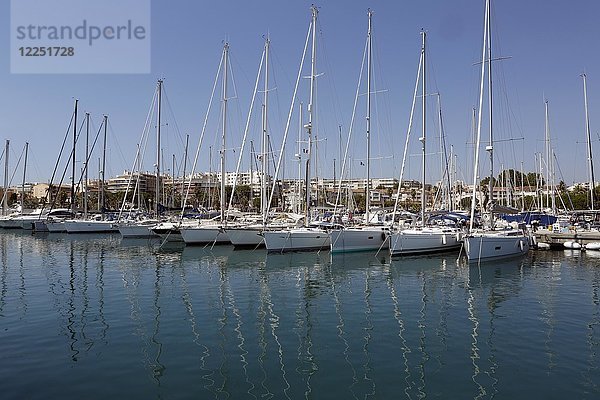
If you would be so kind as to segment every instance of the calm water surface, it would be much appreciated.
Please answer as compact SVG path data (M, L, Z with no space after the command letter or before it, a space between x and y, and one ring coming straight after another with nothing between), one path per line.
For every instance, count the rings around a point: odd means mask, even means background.
M40 236L8 231L0 233L0 390L2 399L210 398L227 399L503 398L512 399L600 399L600 258L589 252L533 252L525 259L469 267L455 254L397 259L361 254L331 256L328 252L267 255L262 251L234 251L229 247L159 250L157 243L144 240L122 240L117 236L58 235Z

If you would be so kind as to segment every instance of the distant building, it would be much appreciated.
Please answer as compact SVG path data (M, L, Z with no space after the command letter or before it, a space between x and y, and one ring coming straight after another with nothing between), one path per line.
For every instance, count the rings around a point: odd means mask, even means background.
M46 183L37 183L32 185L30 194L35 198L39 200L43 200L47 198L49 201L56 196L59 192L64 191L70 194L71 185L64 185L66 184L61 185L53 184L50 192L50 185Z
M105 186L105 190L112 192L124 192L128 191L133 192L136 185L141 194L152 192L154 194L156 185L156 176L148 172L144 173L124 171L124 173L115 177L108 179Z

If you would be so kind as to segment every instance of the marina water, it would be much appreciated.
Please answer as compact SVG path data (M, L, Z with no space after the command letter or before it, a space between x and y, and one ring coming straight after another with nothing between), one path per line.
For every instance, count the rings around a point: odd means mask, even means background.
M157 242L142 240L126 241L115 235L40 235L0 231L0 391L3 399L210 398L229 399L502 398L519 399L542 398L598 398L600 394L600 259L595 253L531 251L527 258L469 266L457 254L389 259L388 255L309 253L267 255L263 250L234 251L231 247L159 249Z

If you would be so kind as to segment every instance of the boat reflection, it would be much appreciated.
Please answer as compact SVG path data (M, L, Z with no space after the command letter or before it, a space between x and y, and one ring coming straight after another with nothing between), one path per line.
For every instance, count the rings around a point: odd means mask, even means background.
M467 290L467 308L469 319L472 323L470 356L473 369L471 378L475 386L476 393L474 398L493 397L498 394L498 387L500 383L500 379L497 374L498 367L496 343L496 321L499 317L498 310L501 304L512 297L516 297L521 288L522 273L526 260L516 258L468 266L469 272Z
M7 247L9 235L3 234L0 237L0 259L1 263L0 280L0 315L3 315L6 302L6 298L8 291L8 271L9 267L8 260L8 249Z
M267 253L263 250L233 250L232 246L188 247L169 252L143 240L125 242L115 236L52 234L46 238L3 231L0 235L0 314L11 331L6 336L11 340L36 323L43 328L44 362L81 374L96 362L102 365L103 380L129 372L150 385L143 397L165 397L175 382L185 382L187 391L204 398L301 398L320 397L355 398L434 397L456 381L465 397L486 398L509 394L515 375L536 376L545 384L572 367L562 361L571 354L578 354L576 378L588 389L595 384L598 370L597 344L600 339L600 259L590 252L582 252L576 257L566 257L562 251L531 252L524 258L468 265L452 254L391 259L387 254ZM518 361L521 370L506 372ZM35 343L35 335L29 334L27 343ZM522 353L528 356L514 361Z

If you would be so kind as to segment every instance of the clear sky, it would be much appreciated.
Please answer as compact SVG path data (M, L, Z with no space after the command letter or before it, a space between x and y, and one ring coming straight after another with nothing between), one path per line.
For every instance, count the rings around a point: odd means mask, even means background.
M185 133L190 135L190 152L195 151L225 39L230 45L235 94L232 90L229 103L228 169L233 171L249 106L266 33L272 41L272 54L269 113L270 132L275 149L279 149L310 18L310 1L257 0L253 1L206 1L176 0L151 2L151 72L139 74L10 74L10 1L0 1L0 140L11 139L11 166L15 163L26 140L30 143L29 181L49 180L72 111L74 98L80 99L81 111L90 111L97 128L103 113L109 115L111 128L108 142L107 175L115 175L131 167L158 77L164 78L168 104L164 107L163 143L167 169L171 169L171 155L175 153L179 171ZM477 104L483 23L484 0L360 1L326 0L315 4L319 7L318 64L318 95L319 175L331 177L334 157L339 170L339 125L343 142L348 134L367 30L367 9L373 9L374 84L372 177L397 177L406 134L421 42L420 29L428 31L428 94L440 92L447 146L452 145L458 158L458 176L470 182L472 170L471 120L472 108ZM493 3L495 56L511 58L494 63L497 99L497 137L524 139L500 142L496 147L496 174L501 166L534 170L534 153L544 151L544 99L549 100L551 137L558 161L557 178L569 183L587 180L582 79L580 73L587 72L591 130L597 155L600 126L600 54L598 50L600 3L592 0L498 0ZM365 120L364 96L359 97L349 163L352 177L364 176ZM218 114L211 119L197 170L209 170L209 147L218 148ZM408 178L419 179L417 143L409 151ZM435 97L429 96L428 137L437 136ZM298 116L293 115L288 149L296 146ZM429 168L428 179L439 178L439 156L435 154ZM252 117L253 140L258 147L259 117ZM286 165L286 177L296 176L297 169L290 160ZM306 79L302 80L298 98L306 103ZM420 110L416 115L414 138L420 136ZM431 138L429 151L434 155L439 145ZM152 156L145 161L145 170L152 170ZM217 151L213 151L213 170L217 165ZM288 151L289 160L295 151Z

